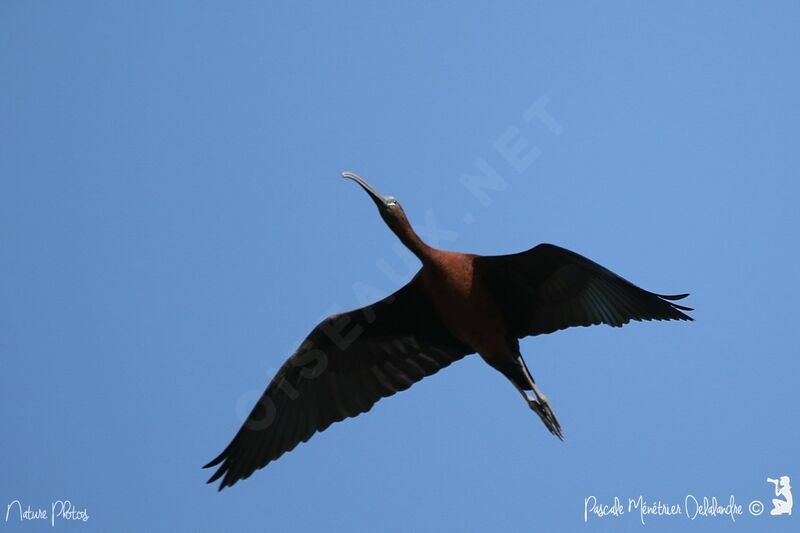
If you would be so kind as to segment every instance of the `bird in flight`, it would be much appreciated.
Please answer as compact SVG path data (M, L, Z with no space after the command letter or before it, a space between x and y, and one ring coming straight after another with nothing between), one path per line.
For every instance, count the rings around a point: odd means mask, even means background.
M553 436L563 439L561 427L545 395L540 391L519 350L519 339L572 327L602 324L620 327L632 320L693 320L683 312L693 310L675 303L689 294L665 295L648 292L585 257L555 245L541 244L527 251L510 255L486 256L440 250L427 245L415 232L396 198L380 195L360 177L347 171L341 175L358 183L375 203L383 221L423 265L410 282L391 295L369 306L328 317L315 327L292 356L281 367L227 448L203 468L218 467L208 483L221 479L219 491L247 477L334 423L369 411L376 402L404 389L473 352L512 383Z

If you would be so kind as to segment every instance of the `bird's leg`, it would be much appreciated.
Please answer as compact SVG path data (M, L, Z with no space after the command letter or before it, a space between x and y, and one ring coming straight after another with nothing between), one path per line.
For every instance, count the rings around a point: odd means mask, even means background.
M535 390L536 399L530 398L524 390L519 389L521 394L528 404L531 409L537 414L549 431L563 441L563 436L560 425L548 403L546 398L540 392Z
M564 439L560 424L551 408L546 396L540 391L533 381L532 384L533 391L536 399L528 399L529 405L540 417L551 432L561 440L565 440Z
M528 403L530 408L538 415L550 432L561 440L565 440L564 439L560 424L552 410L546 396L541 391L537 386L524 361L521 356L519 358L527 381L536 399L531 399L524 390L520 389L521 393Z

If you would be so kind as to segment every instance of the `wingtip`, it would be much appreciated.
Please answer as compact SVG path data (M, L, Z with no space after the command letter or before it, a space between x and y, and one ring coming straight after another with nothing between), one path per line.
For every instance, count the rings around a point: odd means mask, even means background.
M206 484L213 484L220 478L221 472L219 471L206 481ZM233 485L233 483L227 483L224 478L219 484L217 488L217 492L221 492L225 487Z
M221 463L224 458L224 454L222 454L203 466L202 465L202 469L205 469L213 467Z
M689 293L685 293L683 294L671 295L657 294L660 298L672 301L680 300L685 298L689 296L691 294Z
M234 442L231 442L222 452L208 463L202 467L204 469L213 467L218 465L224 461L228 456Z
M682 311L694 311L694 308L673 303L674 301L681 300L689 296L690 293L679 294L673 295L669 295L653 293L660 298L667 301L672 308ZM691 317L686 316L690 320L692 320Z
M217 487L217 492L221 492L226 486L224 482L220 482L218 486ZM217 480L213 479L210 479L206 481L206 484L211 484L215 482Z

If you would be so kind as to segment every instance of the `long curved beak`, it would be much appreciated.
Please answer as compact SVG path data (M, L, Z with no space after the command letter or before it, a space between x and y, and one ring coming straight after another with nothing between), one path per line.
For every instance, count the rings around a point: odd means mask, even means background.
M387 207L386 202L383 197L361 178L357 175L351 172L343 172L342 175L343 178L347 178L352 180L359 184L369 195L379 208L383 208Z

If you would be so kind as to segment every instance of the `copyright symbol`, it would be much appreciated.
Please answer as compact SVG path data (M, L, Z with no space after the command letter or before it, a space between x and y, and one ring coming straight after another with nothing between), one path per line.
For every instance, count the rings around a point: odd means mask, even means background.
M754 516L758 516L762 514L764 510L764 506L762 502L758 500L752 500L749 505L749 512Z

